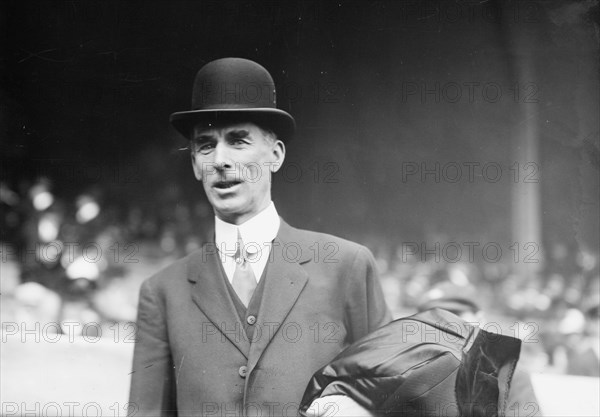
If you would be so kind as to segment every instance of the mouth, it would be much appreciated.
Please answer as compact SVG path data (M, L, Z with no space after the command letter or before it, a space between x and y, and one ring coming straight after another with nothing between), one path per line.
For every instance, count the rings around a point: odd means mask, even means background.
M229 189L241 183L241 181L237 180L224 180L216 182L213 186L213 187L221 190Z

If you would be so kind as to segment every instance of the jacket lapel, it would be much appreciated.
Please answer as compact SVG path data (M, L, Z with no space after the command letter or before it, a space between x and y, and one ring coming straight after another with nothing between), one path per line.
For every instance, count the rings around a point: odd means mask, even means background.
M248 360L248 366L250 373L279 329L296 302L308 279L308 275L300 264L311 259L309 247L298 239L298 233L281 219L281 225L278 234L273 243L264 279L266 280L257 319L257 328L263 333L251 344Z
M250 344L230 296L223 275L221 263L215 243L207 243L190 261L188 269L188 280L193 283L191 294L193 301L208 318L216 328L224 334L238 349L247 358Z

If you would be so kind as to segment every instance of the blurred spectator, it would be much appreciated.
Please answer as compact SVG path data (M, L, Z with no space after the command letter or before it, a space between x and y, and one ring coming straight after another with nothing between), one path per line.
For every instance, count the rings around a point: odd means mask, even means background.
M417 308L419 312L435 308L440 308L451 312L471 324L480 325L483 319L483 313L476 301L476 289L470 285L464 285L460 286L447 282L438 285L427 292L423 301Z
M475 288L469 285L458 286L452 283L447 282L440 284L429 291L427 299L417 307L419 312L435 308L439 308L449 311L468 323L474 325L479 325L484 319L482 311L477 302L477 292ZM520 360L515 370L507 400L508 407L505 409L520 415L526 415L535 416L540 408L533 387L530 375L522 369L526 368L522 363L523 359ZM530 412L533 408L534 412Z
M37 283L31 282L27 282L19 285L15 290L14 297L21 307L14 312L14 321L17 323L24 323L27 328L35 328L36 325L43 326L48 323L54 323L58 322L61 306L61 302L60 297L56 293Z
M569 352L567 364L567 373L574 375L578 375L596 377L600 377L600 304L596 300L595 303L587 309L584 320L582 336L576 342Z
M134 320L140 282L161 268L163 260L176 259L198 249L212 234L212 210L205 200L188 198L181 184L157 180L154 197L147 201L136 198L123 198L123 189L109 182L81 188L77 194L67 195L61 192L59 182L46 177L12 184L0 181L0 193L2 240L2 316L4 321L22 317L27 321L33 316L45 315L42 321L58 320L60 316L53 309L35 306L60 304L63 316L82 323L99 320L101 325ZM421 248L413 254L403 236L385 237L372 232L351 235L353 240L365 242L376 256L387 301L395 317L407 315L428 302L443 302L445 308L472 322L486 323L482 310L495 320L513 324L515 319L536 325L535 343L524 343L522 354L530 365L536 359L535 371L583 373L576 361L591 354L597 332L598 320L590 316L584 302L588 294L598 294L600 287L598 254L592 248L578 247L555 236L547 240L542 272L532 277L519 277L510 261L487 262L480 257L451 263L424 254ZM438 241L442 247L451 242L482 241L482 236L448 236L431 226L420 236L412 237L412 242L423 242L425 248L432 249ZM448 288L454 286L457 299L451 299ZM584 371L597 371L598 366L583 366ZM14 294L22 283L37 283L36 287L27 285ZM35 295L46 294L34 302Z

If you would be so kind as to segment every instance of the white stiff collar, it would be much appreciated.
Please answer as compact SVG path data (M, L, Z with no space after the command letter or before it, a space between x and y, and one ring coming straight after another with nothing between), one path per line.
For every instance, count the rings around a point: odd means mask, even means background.
M231 224L224 221L215 216L215 242L220 252L225 255L234 256L236 251L237 235L239 229L246 250L251 253L260 251L258 250L271 243L276 236L280 226L280 219L273 202L271 202L268 207L247 221L240 225Z

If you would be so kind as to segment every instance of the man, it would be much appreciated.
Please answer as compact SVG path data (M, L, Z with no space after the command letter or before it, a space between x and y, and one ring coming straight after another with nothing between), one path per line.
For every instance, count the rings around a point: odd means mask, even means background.
M228 415L296 415L306 386L314 372L326 364L348 345L391 320L378 280L373 257L363 246L332 236L293 228L280 219L271 198L271 175L279 169L285 158L285 143L293 133L296 124L289 114L276 108L274 83L269 73L261 66L245 59L225 58L208 63L198 73L194 82L192 110L173 114L170 119L175 128L189 139L193 172L202 185L215 214L215 240L144 281L140 293L137 336L133 362L130 402L135 415L223 416ZM341 415L365 412L348 397L335 396L315 404L313 415L325 415L325 403L332 403Z

